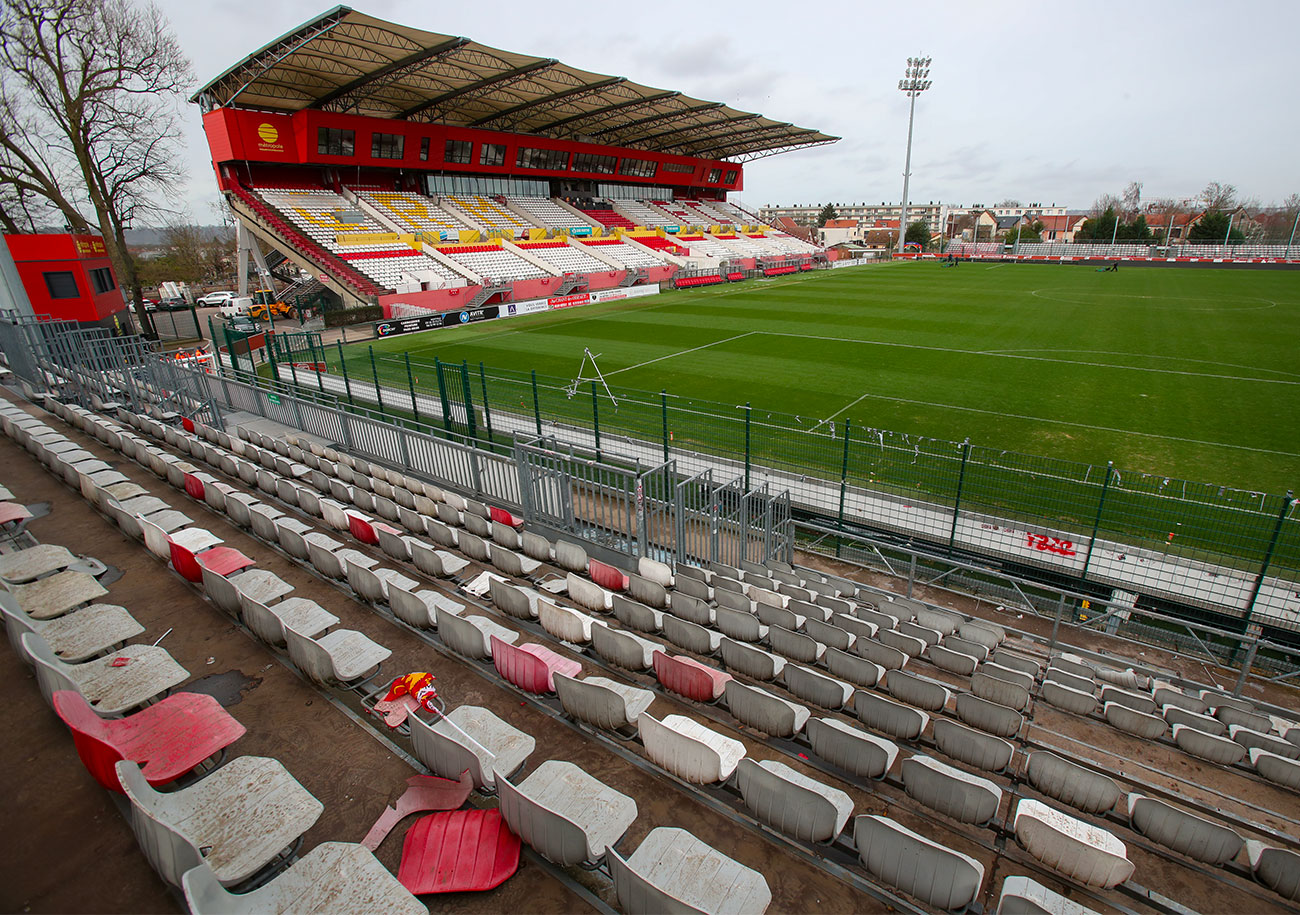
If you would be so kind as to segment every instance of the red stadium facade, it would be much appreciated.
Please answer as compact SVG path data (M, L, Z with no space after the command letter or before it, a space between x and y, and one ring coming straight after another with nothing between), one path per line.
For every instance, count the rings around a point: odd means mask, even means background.
M102 238L90 235L53 234L6 234L4 238L34 315L53 319L77 321L84 326L101 326L120 333L130 332L132 326L122 293L118 286Z
M386 318L554 299L649 284L699 285L802 269L825 254L810 244L767 227L727 198L743 188L746 160L836 141L835 137L684 95L570 67L553 59L532 57L395 24L339 6L281 36L208 83L192 99L201 106L216 177L239 221L241 254L254 256L264 273L279 269L285 298L324 291L346 306L380 304ZM263 259L263 249L278 251L295 272Z

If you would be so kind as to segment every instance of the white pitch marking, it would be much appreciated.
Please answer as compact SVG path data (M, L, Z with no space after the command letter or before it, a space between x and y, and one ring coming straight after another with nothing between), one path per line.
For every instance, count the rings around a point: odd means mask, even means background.
M1221 448L1292 457L1300 456L1295 453L1270 449L1266 449L1145 432L1054 419L933 402L888 396L868 393L858 399L859 401L869 397L901 403L927 406L952 410L1028 420L1036 422L1056 424L1086 429L1146 437Z
M761 332L751 331L692 348L672 353L630 366L604 373L609 376L639 368L700 350L741 339Z
M873 346L974 355L987 355L996 358L1044 362L1179 376L1199 377L1290 386L1300 385L1300 381L1274 379L1252 378L1241 376L1136 367L1077 360L1057 359L946 347L830 336L769 331L754 331L750 333L765 335L820 340L843 343L854 343Z

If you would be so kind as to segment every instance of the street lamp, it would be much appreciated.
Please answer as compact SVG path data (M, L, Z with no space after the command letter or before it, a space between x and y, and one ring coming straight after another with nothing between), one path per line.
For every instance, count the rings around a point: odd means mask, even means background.
M898 88L909 96L910 103L908 135L898 245L898 254L904 253L905 237L907 225L908 191L910 175L910 164L915 106L916 97L922 92L930 88L932 83L928 78L931 57L908 57L904 79L899 81Z

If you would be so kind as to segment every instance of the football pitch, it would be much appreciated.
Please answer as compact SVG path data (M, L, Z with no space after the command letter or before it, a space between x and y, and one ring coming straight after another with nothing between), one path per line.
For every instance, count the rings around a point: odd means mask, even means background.
M577 375L588 346L617 397L623 388L717 402L721 411L752 403L755 422L769 411L793 414L808 428L821 421L877 429L1087 463L1114 462L1117 469L1277 493L1300 487L1300 272L1130 267L1103 274L1088 266L917 262L886 264L681 292L398 337L373 342L380 380L406 388L405 353L425 390L435 361L528 373L569 381ZM348 347L348 370L369 380L368 344Z

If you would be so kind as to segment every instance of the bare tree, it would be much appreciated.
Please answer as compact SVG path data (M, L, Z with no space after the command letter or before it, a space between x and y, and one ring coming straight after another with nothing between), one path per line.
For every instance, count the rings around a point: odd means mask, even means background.
M1022 205L1020 200L1012 198L1005 198L994 205L995 207L1004 208L1018 208Z
M142 292L134 258L126 247L125 231L138 220L165 212L164 203L184 175L178 145L179 107L192 80L190 65L165 17L149 2L137 6L130 0L6 0L0 18L0 58L8 71L0 101L0 185L47 201L74 231L99 230L120 283L126 287L146 335L153 336L152 324L142 306Z
M1112 194L1106 193L1096 199L1089 212L1090 218L1099 220L1103 217L1108 209L1114 214L1119 213L1122 208L1123 204L1119 198Z
M1121 199L1122 214L1125 222L1131 222L1139 215L1141 208L1141 195L1143 183L1139 181L1131 181L1124 189Z
M1228 211L1234 209L1236 205L1237 190L1234 185L1217 182L1209 182L1200 194L1208 211Z

